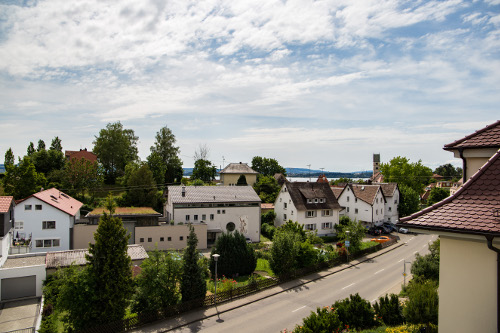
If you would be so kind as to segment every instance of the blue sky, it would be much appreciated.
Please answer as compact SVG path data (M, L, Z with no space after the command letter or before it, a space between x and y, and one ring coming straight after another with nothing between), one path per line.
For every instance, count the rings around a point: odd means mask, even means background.
M91 148L95 135L110 122L120 121L139 136L139 155L144 161L158 129L167 125L176 136L185 168L194 166L193 154L200 144L209 146L212 163L249 162L256 155L275 158L285 167L324 168L329 171L371 170L372 153L380 153L383 163L396 156L404 156L432 167L449 162L461 165L443 146L499 119L500 91L500 0L468 1L397 1L341 0L245 1L189 0L111 1L94 0L10 1L0 1L0 162L10 146L17 157L24 155L29 142L43 139L49 145L54 136L60 136L64 149Z

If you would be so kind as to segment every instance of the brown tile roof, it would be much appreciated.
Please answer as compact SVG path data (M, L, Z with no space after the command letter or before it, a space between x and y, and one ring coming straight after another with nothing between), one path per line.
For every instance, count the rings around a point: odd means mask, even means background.
M286 185L293 202L297 210L306 210L329 209L341 209L341 208L328 183L306 182L287 182L284 186ZM317 199L322 198L326 199L324 203L307 203L307 199Z
M220 173L231 174L258 174L258 172L257 172L252 169L245 163L239 162L241 163L231 163L226 166Z
M335 186L331 186L331 190L332 190L336 198L337 200L344 189L345 187L346 186L341 187Z
M382 173L381 172L377 172L371 176L369 180L373 182L375 182L380 183L384 181L384 178Z
M76 265L83 265L87 264L87 259L86 261L85 255L89 253L87 249L80 249L78 250L74 250L51 252L47 252L46 257L46 268L51 268L68 267L73 263ZM128 245L127 253L130 257L132 261L137 260L143 260L148 258L148 254L142 245L136 244Z
M394 195L395 192L398 187L398 184L393 182L394 183L385 183L377 184L375 185L380 185L382 192L386 198Z
M463 138L455 141L451 143L444 146L444 150L452 150L460 148L500 148L500 119L498 121Z
M0 213L7 213L9 210L12 204L14 199L13 196L0 196Z
M152 208L150 207L115 207L115 211L113 216L160 216L163 215L157 212ZM86 217L97 217L102 216L104 212L109 213L107 209L103 207L98 207L93 210L86 215Z
M18 203L22 202L31 197L35 197L44 202L72 216L76 215L83 204L79 201L64 193L55 188L51 188L34 194L16 202Z
M79 159L83 158L93 162L98 160L97 159L97 155L90 151L89 150L88 152L86 148L85 149L81 149L78 151L72 151L66 150L65 153L65 157L71 159Z
M261 203L261 209L274 209L274 204L272 203Z
M381 189L380 185L372 185L352 184L347 185L350 187L356 197L361 200L371 205L373 205L374 202L377 194Z
M474 234L487 234L500 235L500 150L482 167L453 195L434 205L412 215L399 220L401 225L413 228L417 228L439 231L444 231Z

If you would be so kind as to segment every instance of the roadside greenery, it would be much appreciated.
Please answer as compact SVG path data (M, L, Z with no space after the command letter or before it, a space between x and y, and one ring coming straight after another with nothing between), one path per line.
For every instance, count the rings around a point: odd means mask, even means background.
M237 230L231 233L229 232L223 234L217 238L216 242L211 252L210 263L209 262L210 268L213 277L215 274L215 262L212 255L218 253L220 255L217 266L219 276L223 276L232 277L251 274L255 270L257 259L255 255L255 251L251 245L246 242L245 236Z

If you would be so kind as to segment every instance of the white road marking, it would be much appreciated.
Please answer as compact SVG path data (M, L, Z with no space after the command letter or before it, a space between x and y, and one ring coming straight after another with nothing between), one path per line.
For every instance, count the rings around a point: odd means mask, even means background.
M299 308L296 308L298 309L291 311L294 312L295 312L302 309L306 307L307 306L303 306Z
M349 285L341 289L343 290L350 287L354 285L356 283L353 283Z
M375 275L385 270L386 269L382 269L378 271L373 274Z
M415 251L415 252L412 253L414 254L419 253L417 252L419 251Z
M427 246L428 245L423 245L422 248L426 248Z
M404 259L404 258L400 260L399 259L398 263L406 259Z

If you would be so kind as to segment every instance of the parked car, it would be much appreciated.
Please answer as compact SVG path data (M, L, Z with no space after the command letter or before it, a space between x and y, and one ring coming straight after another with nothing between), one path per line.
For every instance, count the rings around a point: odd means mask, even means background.
M370 240L378 243L384 243L390 240L391 239L387 236L380 236L376 238L373 238Z
M378 236L381 235L381 230L376 228L377 227L371 227L368 231L369 234L374 236Z
M383 226L387 228L392 232L393 231L397 231L397 228L391 223L384 223Z
M403 227L402 226L399 230L400 234L401 233L407 234L408 233L408 229Z
M392 231L390 229L384 226L377 226L376 228L383 234L388 234Z

